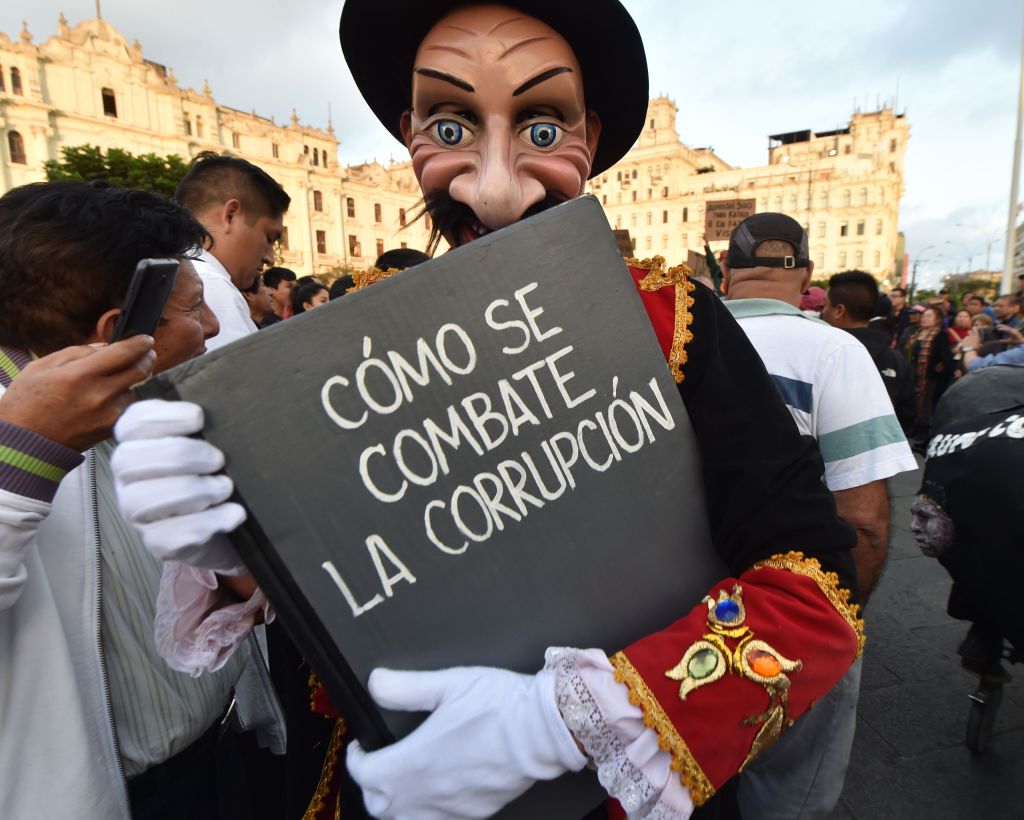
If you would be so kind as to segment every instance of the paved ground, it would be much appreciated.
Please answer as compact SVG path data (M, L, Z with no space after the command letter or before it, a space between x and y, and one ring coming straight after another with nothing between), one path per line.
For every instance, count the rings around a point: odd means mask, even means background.
M975 758L964 745L970 693L976 688L977 678L961 669L956 649L968 626L946 616L945 608L950 582L939 563L919 553L909 529L909 504L921 480L919 472L898 477L891 483L894 511L889 563L866 612L867 640L856 738L844 793L831 820L1018 820L1024 815L1024 664L1011 668L1015 679L1006 686L989 753ZM1019 579L1009 579L1003 593L1019 596Z

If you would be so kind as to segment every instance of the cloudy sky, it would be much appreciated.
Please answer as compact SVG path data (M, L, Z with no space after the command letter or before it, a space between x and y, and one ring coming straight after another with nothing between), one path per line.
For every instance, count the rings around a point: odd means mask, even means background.
M937 274L984 264L988 240L992 240L992 266L1000 268L1008 209L1024 6L1019 0L832 0L828 3L742 0L714 3L687 0L625 0L644 37L651 69L651 95L667 93L679 106L678 130L686 144L711 147L734 166L766 163L768 134L811 128L818 132L844 126L855 108L872 111L878 102L896 99L912 125L900 222L912 254L934 244L939 246L922 254L921 270ZM359 96L343 62L336 34L341 0L256 0L175 0L174 4L147 0L102 0L102 15L131 40L139 38L147 58L173 67L180 84L200 88L207 78L219 102L286 121L294 107L303 122L325 127L330 103L343 163L403 158L403 150L374 119ZM54 34L61 9L72 24L96 14L93 0L23 0L0 4L0 30L16 37L24 18L38 42ZM387 31L366 33L379 40L382 60L388 59Z

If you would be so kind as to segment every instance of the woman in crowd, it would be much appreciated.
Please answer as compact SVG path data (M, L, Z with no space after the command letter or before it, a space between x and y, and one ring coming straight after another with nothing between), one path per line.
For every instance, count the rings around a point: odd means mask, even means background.
M943 327L943 317L941 308L937 306L928 306L921 315L920 326L910 339L909 348L909 358L915 373L917 389L917 411L910 435L912 446L921 446L927 442L933 409L948 385L955 378L956 365L948 335Z
M959 309L956 314L951 325L947 331L948 336L951 343L954 347L960 344L963 338L970 332L972 325L972 318L970 313L965 309Z
M321 306L329 301L329 290L323 283L315 279L311 279L298 285L293 290L291 296L294 315L298 315L314 308Z

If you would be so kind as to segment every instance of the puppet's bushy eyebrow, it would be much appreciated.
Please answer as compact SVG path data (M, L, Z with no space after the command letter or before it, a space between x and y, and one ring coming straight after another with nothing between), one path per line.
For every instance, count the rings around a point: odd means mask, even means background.
M446 82L470 93L475 93L475 89L471 84L452 75L442 72L427 68L417 67L414 70L417 74Z
M516 89L511 96L518 96L545 81L555 76L565 73L571 73L573 69L566 67L558 67L548 70L528 80Z

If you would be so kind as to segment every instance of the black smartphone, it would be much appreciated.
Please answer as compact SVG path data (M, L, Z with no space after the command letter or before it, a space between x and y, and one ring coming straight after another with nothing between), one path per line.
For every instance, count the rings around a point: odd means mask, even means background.
M179 263L176 259L162 258L146 258L138 262L127 291L121 313L116 322L111 342L115 342L139 334L153 335L172 291L179 268Z

